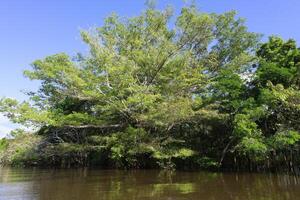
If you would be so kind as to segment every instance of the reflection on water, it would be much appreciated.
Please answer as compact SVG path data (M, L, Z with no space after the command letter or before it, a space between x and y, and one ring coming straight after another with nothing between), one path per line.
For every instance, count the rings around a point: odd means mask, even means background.
M62 170L20 169L2 168L0 171L0 200L46 200L50 199L57 200L135 200L152 200L179 200L183 199L194 200L283 200L293 200L300 199L300 186L298 176L263 174L233 173L184 172L171 172L151 170L124 171L114 170L106 170L84 169Z

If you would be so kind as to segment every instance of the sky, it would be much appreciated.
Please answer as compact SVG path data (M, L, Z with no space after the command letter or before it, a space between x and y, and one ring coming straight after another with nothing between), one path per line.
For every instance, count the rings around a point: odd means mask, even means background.
M30 69L30 63L37 59L57 53L65 52L72 56L79 52L86 52L87 48L80 39L79 31L93 27L101 26L105 17L112 13L116 13L120 16L126 17L130 17L138 15L145 9L145 0L139 0L42 0L0 0L0 97L12 97L22 101L26 99L24 92L38 89L38 82L33 82L28 80L23 77L23 70ZM295 0L195 0L199 9L205 12L211 12L220 13L232 10L236 10L239 16L245 18L250 31L264 34L264 40L271 35L279 35L285 39L294 38L299 44L300 38L300 0ZM161 9L169 5L173 6L175 13L179 13L182 6L186 5L186 1L180 0L157 0L157 7ZM0 138L6 135L14 126L4 117L0 115Z

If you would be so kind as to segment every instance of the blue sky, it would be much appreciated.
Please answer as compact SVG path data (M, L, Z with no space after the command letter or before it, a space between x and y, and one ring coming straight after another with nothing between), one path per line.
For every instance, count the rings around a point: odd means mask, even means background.
M6 96L24 100L25 98L21 91L35 90L38 86L38 82L31 82L24 78L22 74L22 70L30 68L30 65L35 59L42 58L48 55L63 52L73 55L77 52L83 52L87 50L81 41L79 35L79 30L101 25L105 17L114 12L121 16L133 16L137 15L145 8L143 0L48 0L0 0L0 97ZM299 45L300 37L300 0L227 0L196 0L195 2L202 11L219 13L231 10L238 10L238 15L247 19L247 24L250 31L261 33L266 37L273 34L282 36L284 39L293 38L297 40ZM158 7L162 8L169 4L173 5L174 9L178 13L181 7L185 4L183 0L157 0ZM0 138L4 135L13 127L4 117L0 116Z

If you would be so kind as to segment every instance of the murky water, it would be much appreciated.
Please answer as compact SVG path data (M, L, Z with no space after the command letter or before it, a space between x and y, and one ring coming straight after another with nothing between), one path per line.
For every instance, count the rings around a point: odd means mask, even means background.
M300 183L299 177L285 175L242 173L219 173L197 172L185 172L177 171L172 173L163 171L149 170L126 171L112 170L81 169L71 170L60 170L20 169L2 168L0 171L0 200L7 200L78 200L147 200L180 200L182 199L193 200L295 200L300 199Z

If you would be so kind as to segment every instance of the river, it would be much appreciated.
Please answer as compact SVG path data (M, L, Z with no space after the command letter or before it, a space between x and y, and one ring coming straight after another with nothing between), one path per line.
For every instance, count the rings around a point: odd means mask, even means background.
M0 199L3 200L110 200L184 200L182 199L192 200L295 200L300 199L300 180L298 176L267 174L247 173L227 173L197 172L191 172L177 171L173 172L154 170L132 170L128 171L116 170L84 169L70 169L64 170L42 169L22 169L0 168Z

